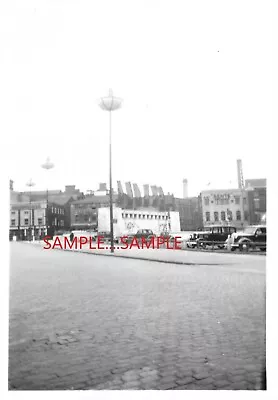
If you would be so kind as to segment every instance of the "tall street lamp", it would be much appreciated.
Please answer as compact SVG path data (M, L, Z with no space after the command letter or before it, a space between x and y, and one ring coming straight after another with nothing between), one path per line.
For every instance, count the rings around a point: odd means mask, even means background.
M111 117L112 111L116 110L120 108L122 104L122 99L113 96L112 90L110 88L108 97L104 97L100 99L99 104L100 107L104 110L109 112L109 185L110 207L110 235L111 249L111 253L115 252L114 251L114 243L113 220L113 204L112 181L112 156L111 133Z
M45 217L46 235L48 235L48 188L47 186L46 193L46 204ZM54 163L51 162L49 157L47 157L46 161L41 166L43 169L48 170L52 169L54 167Z
M30 230L30 240L34 240L33 239L35 235L34 215L33 213L33 219L32 217L32 213L31 196L31 188L35 186L35 184L32 180L31 177L30 179L26 184L29 188L29 195L30 213L30 220L29 224ZM32 231L32 218L33 220L33 234Z

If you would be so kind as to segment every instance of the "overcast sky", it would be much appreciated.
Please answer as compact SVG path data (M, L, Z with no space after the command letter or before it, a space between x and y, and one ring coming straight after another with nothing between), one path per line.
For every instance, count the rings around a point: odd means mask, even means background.
M109 115L98 107L98 99L108 94L109 87L113 89L114 95L123 98L123 108L112 113L113 159L113 179L115 188L117 180L162 186L165 191L182 197L182 180L187 177L190 197L196 195L211 181L211 187L237 187L236 159L242 158L244 179L266 177L268 156L265 141L271 130L271 2L251 0L138 1L105 0L97 1L15 1L13 9L7 10L1 23L6 35L3 54L5 84L8 91L4 109L9 147L7 171L17 190L26 190L25 184L31 176L36 183L36 189L63 189L65 185L74 184L83 191L97 188L99 182L108 182L108 149ZM40 166L49 155L56 167L47 173Z

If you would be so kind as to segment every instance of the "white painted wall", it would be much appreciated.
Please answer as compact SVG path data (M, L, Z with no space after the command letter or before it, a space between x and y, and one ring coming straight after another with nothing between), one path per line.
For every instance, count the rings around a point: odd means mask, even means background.
M174 232L180 231L180 220L178 212L170 212L170 220L168 212L163 212L144 210L130 210L118 208L113 208L113 214L115 222L114 225L114 232L115 236L119 236L129 234L135 234L140 229L151 229L156 235L164 231L170 231L169 227ZM109 208L98 208L98 232L110 232L110 217Z

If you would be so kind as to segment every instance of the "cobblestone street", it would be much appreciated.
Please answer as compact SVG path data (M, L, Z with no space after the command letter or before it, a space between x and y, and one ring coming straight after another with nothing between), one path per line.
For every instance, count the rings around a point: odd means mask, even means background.
M39 245L11 243L10 293L9 386L11 390L124 389L192 390L197 389L246 390L263 389L263 374L265 367L265 257L246 255L217 255L217 265L181 265L115 257L109 257L62 251L44 251ZM219 264L222 256L223 266Z

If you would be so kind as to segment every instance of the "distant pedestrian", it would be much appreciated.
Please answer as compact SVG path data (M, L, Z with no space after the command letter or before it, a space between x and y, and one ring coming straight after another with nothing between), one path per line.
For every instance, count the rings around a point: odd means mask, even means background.
M74 234L72 231L70 234L70 241L72 242L74 238Z
M226 241L226 246L228 251L231 251L232 246L231 246L233 242L232 236L230 235L228 235L228 237Z

